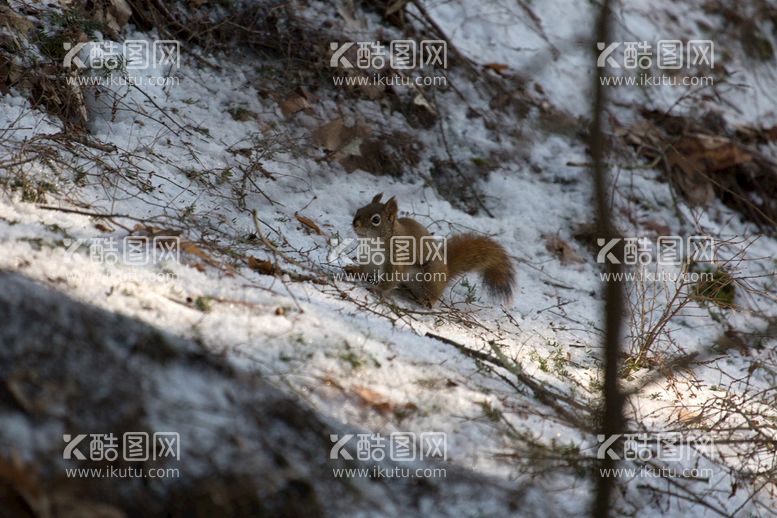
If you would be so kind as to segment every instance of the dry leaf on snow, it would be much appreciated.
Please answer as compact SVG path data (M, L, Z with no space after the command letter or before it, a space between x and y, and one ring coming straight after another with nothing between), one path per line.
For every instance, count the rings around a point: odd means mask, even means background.
M401 404L397 404L391 401L386 397L369 388L361 386L357 386L352 389L362 402L373 409L383 414L400 412L401 413L417 410L417 406L410 402Z
M253 270L261 273L267 275L274 275L277 270L275 266L271 261L267 260L261 260L251 256L248 256L247 260L247 264L249 268Z
M495 71L496 72L501 74L503 72L509 69L508 65L501 63L488 63L483 65L484 68L490 69Z
M541 237L544 237L546 250L552 254L560 260L562 264L568 264L580 262L582 261L581 257L577 254L571 245L556 235L549 235L545 234Z
M294 216L302 225L319 235L324 236L326 235L316 223L311 219L296 212L295 212Z
M364 135L368 133L365 128L356 123L353 127L346 126L342 118L338 118L320 126L313 131L312 136L313 143L317 146L329 151L336 151L342 149L352 142L360 133Z

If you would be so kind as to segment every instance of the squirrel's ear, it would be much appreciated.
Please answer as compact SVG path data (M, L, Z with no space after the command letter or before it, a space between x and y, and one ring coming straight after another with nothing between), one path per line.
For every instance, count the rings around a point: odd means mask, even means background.
M383 193L379 193L372 199L372 203L379 203L383 195Z
M398 211L397 201L396 203L395 197L392 196L385 204L385 209L389 217L392 221L394 220Z

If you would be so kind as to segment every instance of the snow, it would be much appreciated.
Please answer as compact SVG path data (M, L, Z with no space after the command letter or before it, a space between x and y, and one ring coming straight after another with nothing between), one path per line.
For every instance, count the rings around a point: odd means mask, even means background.
M396 180L359 171L349 174L309 149L310 130L344 113L369 113L387 129L408 129L403 117L365 101L344 106L323 97L307 112L285 117L275 101L257 94L255 72L241 68L241 59L219 56L222 72L205 69L184 54L180 85L114 92L120 111L91 109L90 136L120 150L103 158L114 174L89 169L84 183L74 187L67 173L38 159L19 167L30 178L49 178L59 190L46 196L50 205L65 207L88 204L88 212L127 214L154 225L182 230L187 240L205 239L241 257L274 258L259 242L245 239L255 232L251 211L257 210L262 232L286 254L323 272L333 272L326 237L310 234L294 219L297 212L310 218L329 234L351 237L352 214L378 191L397 196L402 213L409 213L439 233L470 229L496 236L518 263L518 289L512 303L495 307L477 291L475 301L466 303L467 288L459 283L445 295L443 304L427 313L399 300L400 313L381 303L365 288L337 280L324 285L263 276L235 261L234 270L215 268L187 253L182 261L143 266L109 265L92 262L83 248L68 255L65 240L126 236L121 227L102 234L88 216L42 209L12 193L0 201L0 269L14 270L87 303L137 319L179 336L194 338L242 369L257 373L281 389L297 395L332 420L374 431L446 431L449 462L509 481L526 477L510 454L521 439L515 429L545 443L573 444L590 453L597 446L591 433L550 417L554 410L534 399L529 388L521 392L428 332L489 354L492 340L541 385L586 404L596 398L587 388L598 376L601 335L601 284L594 256L572 237L578 225L593 221L588 169L566 165L588 161L584 144L563 135L533 130L542 116L535 107L521 124L521 142L502 134L500 142L481 120L468 121L466 106L451 92L438 96L457 161L464 162L500 149L507 158L479 186L494 216L469 215L451 205L423 180L433 157L444 155L431 131L418 135L427 149L417 169ZM588 115L592 77L590 35L593 17L590 3L565 1L527 2L542 26L528 18L522 2L437 2L428 10L459 50L478 64L503 63L520 77L541 85L550 104L574 118ZM612 171L625 179L615 198L616 208L632 207L637 217L618 221L625 235L650 235L646 220L666 225L677 235L753 236L757 232L717 200L707 210L681 208L691 225L677 221L669 188L650 170ZM692 305L670 327L678 352L705 351L728 327L755 332L767 325L762 315L777 317L773 298L736 295L743 309L728 312L721 323L711 320L707 309ZM705 38L686 16L692 10L667 2L641 2L618 10L617 36L650 40L673 28L683 38ZM730 103L716 105L731 122L769 125L775 121L771 63L736 77L751 88L726 92ZM19 92L12 92L0 102L0 128L14 128L5 134L0 161L8 161L26 140L61 131L61 124L31 107ZM773 363L775 336L767 336L761 352L719 354L713 363L697 368L691 397L697 404L744 374L757 358ZM648 430L670 428L673 408L663 408L678 395L663 378L638 390L630 411ZM580 513L592 490L591 482L562 470L542 478L560 512ZM746 252L742 274L774 275L777 240L762 235ZM647 93L621 88L613 96L623 103L648 102L663 110L673 105L681 91L666 86ZM248 147L273 180L254 174L257 188L248 187L242 209L235 200L248 159L234 151ZM410 402L416 408L403 417L379 412L354 394L365 386L396 406ZM585 260L564 265L545 249L544 235L558 235ZM185 399L210 390L208 386L191 386L182 372L170 378L165 397ZM655 510L653 500L639 493L633 480L627 493L636 512ZM674 499L673 515L712 515L708 509ZM774 375L759 368L751 382L763 390L774 386ZM238 105L256 114L256 120L236 121L226 111ZM720 504L730 511L747 503L744 490ZM462 87L469 104L488 110L487 104L467 85ZM727 489L732 479L717 467L715 485ZM775 295L774 277L752 281ZM612 108L623 123L634 116L627 108ZM152 34L128 32L128 39L154 39ZM210 310L203 311L190 302L204 297ZM487 405L499 418L491 419L483 412ZM642 377L638 373L627 385L636 387ZM224 265L230 259L208 251ZM130 228L138 221L116 218ZM170 116L163 117L148 97ZM559 53L548 51L549 40Z

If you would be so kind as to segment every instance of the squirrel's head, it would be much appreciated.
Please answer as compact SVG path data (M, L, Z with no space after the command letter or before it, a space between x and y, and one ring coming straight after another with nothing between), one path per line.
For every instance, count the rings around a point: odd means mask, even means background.
M381 204L382 192L374 197L370 203L357 210L353 222L353 227L356 234L360 237L374 238L377 237L388 238L392 235L394 224L396 220L398 209L397 203L394 197Z

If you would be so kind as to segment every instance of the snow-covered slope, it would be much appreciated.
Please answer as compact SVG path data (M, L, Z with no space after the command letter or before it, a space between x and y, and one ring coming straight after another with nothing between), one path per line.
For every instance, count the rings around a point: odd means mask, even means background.
M423 91L424 106L415 90L404 87L374 92L277 76L278 60L245 52L207 54L184 45L178 85L103 90L96 98L87 90L89 135L79 143L66 140L61 121L32 106L22 91L10 90L0 102L1 162L4 192L0 207L0 269L17 272L79 300L191 340L307 403L326 419L371 432L446 432L448 464L499 478L518 487L530 481L548 492L555 514L583 514L591 501L601 380L602 282L596 256L590 176L584 134L594 74L590 35L595 9L590 3L561 1L525 2L429 2L425 13L408 6L419 32L426 13L450 39L452 60L447 88ZM741 280L732 310L690 300L658 333L649 365L624 377L624 386L633 392L626 412L634 431L717 431L727 403L751 409L764 437L774 439L774 390L777 305L774 273L777 242L715 198L703 209L679 201L660 170L644 165L630 149L617 143L613 147L614 206L619 229L625 236L710 235L727 242L719 250ZM473 275L455 284L431 311L399 298L381 301L365 287L337 277L353 252L338 257L336 243L350 237L353 213L380 191L398 198L401 210L442 236L470 230L495 236L516 260L519 282L512 302L499 306L486 299ZM713 469L709 480L621 477L624 490L617 506L622 513L660 512L678 516L741 512L759 517L774 508L773 484L741 476L742 460L721 444L708 450L695 467ZM748 89L720 86L715 97L691 97L683 87L613 88L611 115L622 127L639 120L638 107L698 114L714 104L729 123L768 127L774 123L773 63L753 67L724 31L718 43L727 56L726 69L748 70L735 78ZM615 40L711 39L690 9L667 2L640 2L618 8ZM352 40L400 39L403 32L374 13L304 1L295 14L313 24L323 19ZM395 155L377 157L403 171L397 176L346 168L321 139L339 139L325 125L339 120L360 130L357 139L383 141ZM122 254L126 235L180 235L181 258L136 265L93 260L88 244L114 242ZM624 348L629 354L673 303L674 282L628 283L632 313ZM125 38L152 42L158 35L129 26ZM734 414L725 427L744 426L747 441L755 425ZM281 272L272 276L248 260L272 261ZM713 347L725 336L739 337L742 347ZM433 124L418 124L413 113L431 111ZM671 368L672 360L693 353L697 360Z

